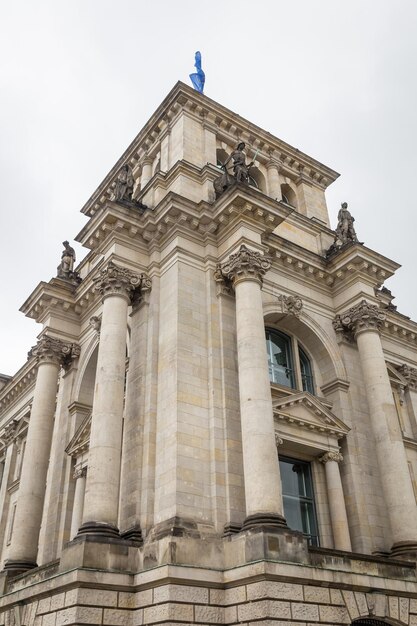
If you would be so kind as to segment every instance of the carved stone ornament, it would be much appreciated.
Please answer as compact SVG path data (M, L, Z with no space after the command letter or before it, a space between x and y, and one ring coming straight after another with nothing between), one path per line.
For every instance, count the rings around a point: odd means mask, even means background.
M289 296L281 295L277 298L280 301L282 313L289 314L296 316L297 318L300 317L301 312L303 307L303 303L302 299L298 296Z
M132 169L129 164L124 164L119 171L116 181L112 200L133 208L144 210L149 208L141 202L133 198L135 182L133 175Z
M92 316L89 321L89 325L96 331L97 335L100 335L101 323L101 318L97 316Z
M264 274L271 268L271 259L257 251L251 250L242 244L238 252L230 255L229 259L225 262L217 266L215 274L217 281L221 275L223 280L230 281L234 284L240 280L249 279L254 279L258 281L262 284Z
M87 474L87 467L82 467L76 466L74 469L73 477L75 481L76 480L79 478L85 478Z
M413 389L417 389L417 369L411 367L404 363L403 365L395 367L398 371L407 381L409 387Z
M35 357L38 363L53 363L61 366L65 369L69 368L73 360L77 358L80 354L80 347L74 343L68 343L56 338L45 335L42 336L37 345L30 350L28 354L28 358Z
M282 438L280 437L278 433L275 433L275 443L276 447L282 446L284 442Z
M144 274L138 274L127 268L119 266L111 261L106 268L102 269L97 277L93 280L95 291L99 293L104 301L107 296L120 295L127 297L130 302L135 291L149 290L151 286L151 279Z
M353 224L355 220L348 209L348 205L345 201L341 206L338 215L338 223L335 232L335 238L333 243L328 250L326 254L327 257L331 256L343 247L350 244L359 243Z
M1 437L4 442L5 446L9 446L14 440L16 436L17 427L17 423L11 422L5 428Z
M340 452L332 451L328 451L319 458L319 461L324 464L330 461L333 461L339 463L343 461L343 456Z
M76 260L75 252L74 248L70 247L68 240L63 242L64 249L61 256L61 261L57 269L57 276L62 279L69 281L77 285L81 283L82 280L78 272L74 270L74 264Z
M337 315L333 321L333 326L335 330L336 334L351 333L354 337L361 332L369 330L380 330L386 318L385 313L377 306L369 303L365 300L362 301L341 315Z

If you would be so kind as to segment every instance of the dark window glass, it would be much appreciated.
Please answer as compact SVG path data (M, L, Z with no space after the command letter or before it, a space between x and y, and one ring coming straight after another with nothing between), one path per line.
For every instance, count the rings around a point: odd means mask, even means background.
M291 388L295 388L292 354L291 353L291 341L287 336L282 333L266 329L266 342L269 370L270 381Z
M302 382L303 390L314 394L314 389L312 373L310 361L301 347L299 347L299 356Z
M310 544L314 546L318 546L319 542L315 509L314 496L311 475L311 469L309 463L287 458L279 458L282 484L284 512L288 525L291 529L301 531L307 538Z

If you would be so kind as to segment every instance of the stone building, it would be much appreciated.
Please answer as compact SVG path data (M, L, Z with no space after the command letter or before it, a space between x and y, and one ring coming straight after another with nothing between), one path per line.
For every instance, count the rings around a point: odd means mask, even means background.
M358 242L347 205L342 205L336 233L330 227L324 192L339 174L185 85L178 82L83 208L87 222L76 238L88 251L77 268L73 248L66 242L56 277L37 285L20 310L42 326L38 342L17 374L0 378L0 452L1 624L59 626L74 624L135 625L172 624L387 624L417 626L417 505L417 324L397 311L383 282L400 266Z

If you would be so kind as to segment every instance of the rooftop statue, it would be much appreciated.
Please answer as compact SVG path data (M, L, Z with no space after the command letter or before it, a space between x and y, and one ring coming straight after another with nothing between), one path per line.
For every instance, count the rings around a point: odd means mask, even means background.
M341 204L341 208L338 213L338 224L336 230L336 237L335 242L337 239L343 244L350 242L358 242L355 230L353 224L355 220L351 214L348 209L348 204L345 202Z
M205 81L205 74L201 66L201 54L198 50L195 54L195 64L196 72L189 75L194 88L196 90L200 93L203 93Z
M230 155L222 166L223 174L214 180L213 183L217 198L229 187L235 182L240 183L249 184L250 180L249 169L253 166L255 159L246 165L245 142L240 142L235 150ZM227 167L231 159L233 162L233 177L229 173Z
M359 243L353 224L355 220L348 209L348 205L345 201L342 205L338 213L338 223L335 232L335 238L333 243L328 250L326 254L326 258L330 256L339 250L339 249L348 244Z
M128 164L124 164L120 170L116 180L116 184L113 195L112 200L135 208L144 209L149 208L141 202L133 198L133 194L135 182L133 175L132 169Z
M122 166L116 181L116 186L114 192L114 200L119 201L127 201L131 202L133 193L134 185L134 179L131 167L127 164Z
M81 279L78 272L74 271L74 266L76 259L75 250L70 246L68 240L63 242L64 249L61 256L61 261L57 269L57 276L62 279L69 280L73 282L80 283Z

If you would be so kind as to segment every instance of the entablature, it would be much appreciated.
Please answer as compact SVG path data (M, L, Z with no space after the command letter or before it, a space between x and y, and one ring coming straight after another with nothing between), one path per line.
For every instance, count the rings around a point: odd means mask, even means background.
M31 359L26 362L1 391L0 396L0 415L17 402L26 393L33 387L36 381L37 369L36 363L34 359Z

